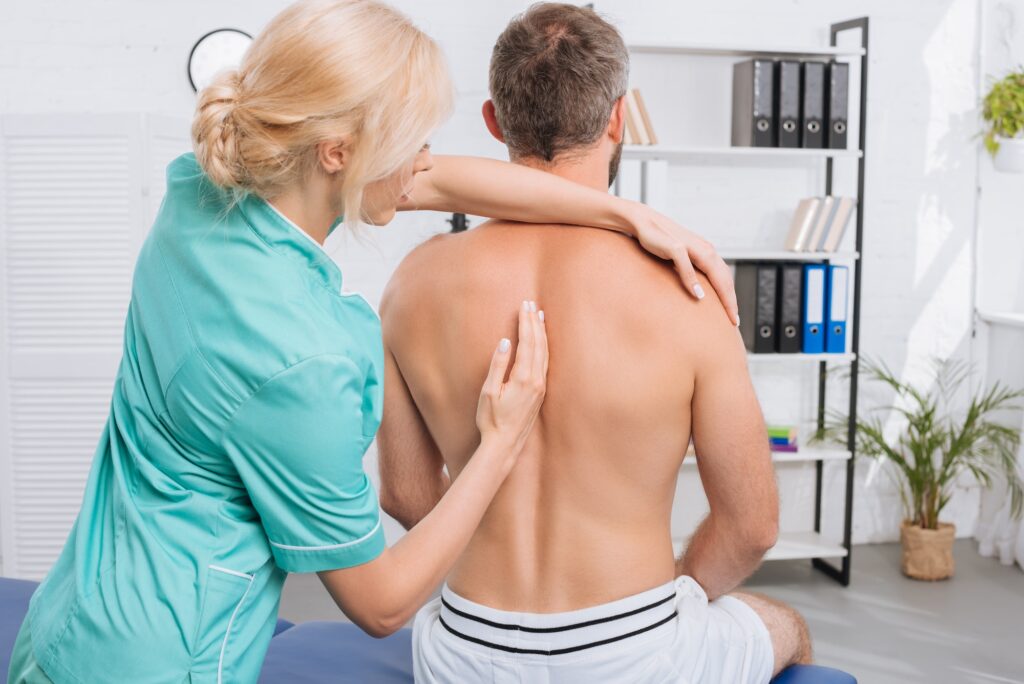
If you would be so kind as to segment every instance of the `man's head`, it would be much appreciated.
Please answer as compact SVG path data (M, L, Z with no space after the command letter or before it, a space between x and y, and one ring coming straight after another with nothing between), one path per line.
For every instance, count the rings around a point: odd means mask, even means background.
M624 116L623 102L628 80L628 53L617 30L592 10L560 3L538 3L512 20L495 44L490 65L490 100L484 106L484 118L493 135L507 145L512 160L549 166L586 157L595 157L595 164L605 159L609 165L609 185L616 173L620 154Z

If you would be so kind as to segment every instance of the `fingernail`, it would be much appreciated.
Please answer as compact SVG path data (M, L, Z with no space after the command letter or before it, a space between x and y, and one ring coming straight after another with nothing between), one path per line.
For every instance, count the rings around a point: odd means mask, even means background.
M740 320L739 315L737 315L736 320L736 325L738 328L740 324Z
M545 320L545 315L543 310L542 310L540 311L539 312L539 317L542 322Z
M530 308L531 312L535 312L537 311L537 307L536 302L531 300L530 304Z
M693 289L698 299L702 299L705 297L705 293L701 285L699 283L694 285Z
M511 344L510 340L506 338L502 338L499 345L499 349L501 352L505 352L509 351Z
M522 307L523 305L523 311L528 311L530 310L529 305L529 301L527 300L523 300Z

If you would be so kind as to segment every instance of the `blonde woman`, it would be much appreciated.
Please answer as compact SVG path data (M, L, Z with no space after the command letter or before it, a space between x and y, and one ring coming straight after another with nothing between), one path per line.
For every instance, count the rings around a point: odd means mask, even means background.
M200 95L193 125L194 151L169 165L167 198L138 259L109 419L97 449L78 520L58 561L34 596L12 656L11 682L254 682L273 631L282 585L288 572L316 572L342 611L370 634L387 635L404 624L444 578L517 458L543 399L548 359L544 317L536 302L522 302L514 365L510 339L499 340L478 404L479 448L436 508L396 545L385 548L377 499L360 463L381 419L383 364L379 320L367 302L343 290L342 274L320 246L343 214L345 223L387 224L397 210L421 208L531 221L594 225L633 234L658 256L674 259L686 286L696 284L688 254L710 275L736 317L728 272L709 245L644 207L529 169L483 159L432 157L425 142L447 116L452 100L449 78L438 46L394 9L372 1L318 0L294 4L275 17L253 44L238 71L224 74Z

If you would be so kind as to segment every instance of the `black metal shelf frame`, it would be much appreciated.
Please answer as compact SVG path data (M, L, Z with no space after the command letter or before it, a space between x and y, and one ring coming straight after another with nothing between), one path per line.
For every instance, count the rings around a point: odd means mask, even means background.
M842 544L846 551L839 568L824 558L812 558L813 566L846 587L851 582L853 497L855 477L857 404L858 389L860 314L863 249L864 189L866 154L866 123L869 23L867 16L830 25L830 46L837 46L837 36L844 31L860 30L863 53L860 58L859 90L859 128L858 143L861 154L858 159L855 251L861 256L851 264L854 269L851 352L855 355L850 365L850 373L847 448L852 456L846 463L844 503L843 537ZM815 506L815 532L821 532L822 492L824 463L820 460L816 464ZM827 367L823 361L819 366L818 411L818 429L824 428ZM829 157L826 161L825 194L831 194L833 182L833 159Z

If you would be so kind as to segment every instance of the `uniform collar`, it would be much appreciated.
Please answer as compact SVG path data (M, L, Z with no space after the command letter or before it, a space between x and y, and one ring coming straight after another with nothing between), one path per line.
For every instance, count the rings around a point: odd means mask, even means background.
M252 228L268 245L307 266L328 289L336 293L341 292L342 282L342 274L338 266L327 254L321 245L262 198L254 194L248 194L240 201L240 207Z

